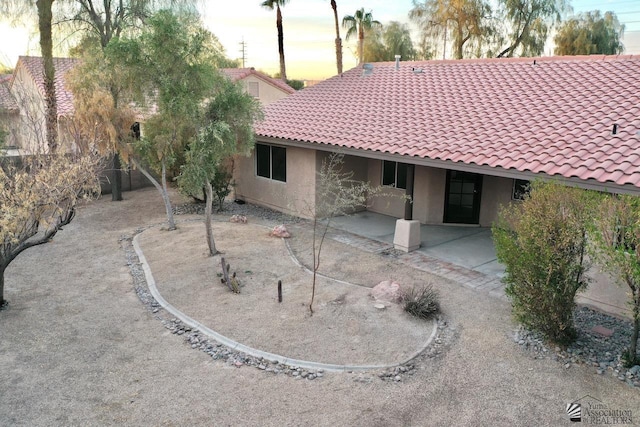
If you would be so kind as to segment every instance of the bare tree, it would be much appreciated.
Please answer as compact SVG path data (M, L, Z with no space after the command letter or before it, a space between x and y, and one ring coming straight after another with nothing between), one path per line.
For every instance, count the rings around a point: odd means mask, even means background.
M353 214L357 209L366 207L371 197L375 197L381 191L381 187L373 187L367 182L355 180L353 171L343 171L344 159L343 154L333 153L324 160L318 173L316 188L316 198L314 207L307 207L303 213L312 219L313 227L313 241L312 245L313 257L313 265L312 270L313 274L311 298L309 305L309 310L312 315L317 279L317 273L320 267L322 248L333 217Z
M413 0L413 7L408 14L410 18L420 29L423 40L436 40L443 36L444 44L443 52L447 52L446 45L447 36L451 33L453 46L453 55L455 59L462 59L469 50L468 46L473 44L480 45L493 31L488 21L491 15L491 6L484 0L425 0L421 2Z
M74 218L76 205L79 199L90 197L100 191L96 176L96 158L92 156L70 156L58 154L32 156L12 162L5 159L0 171L0 306L5 305L4 294L4 273L9 264L21 253L29 248L46 243Z

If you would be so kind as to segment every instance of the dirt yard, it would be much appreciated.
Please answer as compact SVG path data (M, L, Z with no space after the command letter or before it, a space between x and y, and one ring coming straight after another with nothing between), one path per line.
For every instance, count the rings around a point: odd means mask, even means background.
M357 263L359 272L354 276L346 245L327 240L322 261L323 273L339 277L343 280L353 277L367 284L360 286L319 277L317 281L313 317L308 308L311 296L312 276L296 265L282 239L268 236L269 229L260 225L219 222L214 223L214 234L226 260L233 268L242 285L240 294L233 294L221 281L221 256L209 257L202 222L182 224L177 232L168 232L156 227L139 234L139 242L163 297L185 314L227 337L254 348L292 358L323 363L347 365L386 365L403 362L423 348L433 330L433 322L418 319L404 312L400 304L387 304L384 310L376 309L369 290L382 279L394 279L389 271L380 271L384 264L375 256L364 257ZM310 238L310 234L299 227L289 241L302 250ZM277 280L284 282L282 304L277 301Z
M444 313L454 334L439 356L421 359L414 374L398 382L380 380L375 373L330 373L313 381L270 373L244 366L239 369L185 345L184 339L171 333L137 298L120 239L138 229L163 222L163 204L154 188L125 194L126 201L114 203L106 198L81 209L76 219L49 244L25 251L6 271L6 297L11 303L0 315L0 426L91 425L405 426L458 425L483 426L570 425L565 405L588 395L605 403L609 409L631 410L636 426L640 420L640 393L609 375L597 375L592 367L574 366L566 370L562 363L534 359L515 345L508 303L475 292L460 285L395 265L392 259L340 246L335 259L327 255L325 270L337 278L367 287L389 277L410 284L430 281L441 293ZM307 300L293 297L293 276L303 273L294 265L278 240L268 240L281 262L291 265L283 271L250 256L245 262L218 236L221 247L245 284L241 295L229 295L215 280L216 263L204 257L204 237L193 239L192 259L201 258L203 269L176 274L169 266L156 265L154 275L179 278L159 285L166 297L184 309L209 313L213 322L229 323L239 339L269 342L269 337L257 337L256 328L273 329L280 320L275 309L273 281L281 277L285 285L285 304L291 304L292 316L302 323L310 321L301 304ZM189 246L189 228L203 225L183 222L198 217L180 216L179 231L173 234L151 228L140 234L159 243L145 242L145 251L155 251L178 258L178 246L164 240L185 237L184 245ZM300 354L326 354L340 361L334 342L344 342L352 333L334 334L325 342L325 334L311 327L312 333L288 333L290 342L308 338L313 350L299 348ZM234 307L213 314L207 307L217 292L234 302L263 304L264 310L240 310ZM340 300L341 292L322 294L318 301L318 319L339 309L330 302ZM378 357L400 357L381 331L372 345ZM257 247L265 232L257 226L275 224L250 219L248 230L256 230L251 242ZM259 271L271 271L261 298ZM292 239L292 249L304 260L304 241L297 245ZM328 293L332 286L323 282L319 288ZM345 348L342 357L357 357ZM187 292L178 288L195 282ZM201 273L204 283L190 276ZM408 335L394 338L406 343ZM375 316L394 314L391 309ZM344 302L359 300L347 295Z

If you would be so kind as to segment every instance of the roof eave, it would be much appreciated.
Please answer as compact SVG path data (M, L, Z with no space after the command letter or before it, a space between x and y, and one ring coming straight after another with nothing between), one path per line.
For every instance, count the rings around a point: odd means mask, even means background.
M571 186L603 192L629 194L640 196L640 188L630 184L622 185L611 182L602 182L592 179L585 180L574 177L570 178L559 175L551 175L544 173L537 173L530 171L522 171L515 169L508 169L486 165L480 165L473 163L452 162L454 161L400 155L377 151L373 151L325 144L277 138L256 135L256 141L266 143L331 152L336 152L349 155L381 160L399 161L412 164L442 169L456 170L506 178L532 180L537 179L558 181Z

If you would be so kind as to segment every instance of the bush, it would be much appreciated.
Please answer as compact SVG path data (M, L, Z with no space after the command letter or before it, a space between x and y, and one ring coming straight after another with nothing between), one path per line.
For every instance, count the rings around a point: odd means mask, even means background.
M492 229L498 260L505 265L506 273L502 281L506 283L505 292L511 300L514 317L526 327L541 333L554 342L564 344L571 342L576 335L573 323L574 298L578 291L586 288L588 279L584 276L588 266L585 258L587 247L587 232L592 215L589 200L592 193L580 189L567 187L556 183L534 182L524 201L501 208L498 218Z
M222 212L224 209L224 202L227 196L230 194L232 185L232 176L230 172L223 168L215 171L213 180L211 182L214 198L211 202L216 208L217 212ZM195 194L193 193L189 194L197 203L205 203L205 195L204 188Z
M420 288L413 288L405 293L403 296L404 310L414 316L424 319L430 319L440 312L439 295L437 291L433 289L431 285L427 285Z
M629 346L623 355L623 360L626 367L630 367L636 364L640 364L640 357L637 353L638 341L640 334L640 198L632 195L603 195L598 204L598 214L595 222L596 226L593 235L593 257L597 258L604 271L608 272L615 281L628 287L629 303L632 309L633 317L633 329Z

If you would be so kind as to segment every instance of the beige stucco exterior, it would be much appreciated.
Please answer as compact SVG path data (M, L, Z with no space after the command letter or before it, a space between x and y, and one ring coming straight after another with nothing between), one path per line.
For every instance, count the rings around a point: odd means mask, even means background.
M18 62L14 75L14 79L11 86L10 91L20 108L19 112L12 117L8 127L11 135L11 144L21 149L23 153L38 153L47 152L45 113L46 109L44 97L33 78L21 62ZM62 116L58 116L58 143L62 150L68 151L73 149L73 137L69 129L69 118Z
M45 108L44 99L30 74L19 62L14 74L14 80L11 88L11 92L20 107L19 119L16 123L18 127L15 138L16 146L27 152L37 152L41 149L46 146Z
M513 187L514 180L512 179L485 175L483 179L483 185L480 212L480 217L479 221L481 226L486 227L491 226L493 222L497 219L498 210L501 205L507 205L512 201Z
M0 111L0 130L6 133L4 143L5 146L10 147L18 147L21 145L20 140L20 116L17 111L13 112L4 112Z
M250 84L257 85L258 95L256 96L264 106L290 95L288 93L268 82L254 75L250 75L240 80L247 92L255 96L249 89Z
M425 224L444 224L444 218L446 183L447 170L443 169L420 166L415 166L413 218ZM512 179L484 175L483 180L480 207L479 225L484 227L491 226L497 217L497 213L500 205L508 204L511 200L513 185ZM404 201L402 197L405 191L400 189L388 188L389 197L378 197L372 201L369 210L375 212L400 218L404 216ZM382 181L381 177L382 171L382 161L371 159L369 163L369 179L372 185L380 185Z
M315 182L317 161L315 150L286 147L286 183L258 176L257 177L254 151L251 156L237 158L235 162L235 185L234 190L236 198L249 202L307 218L311 217L315 209Z
M282 211L310 218L318 202L315 190L322 163L330 154L323 151L287 146L287 183L276 181L256 176L255 156L239 159L236 163L236 198ZM415 169L413 218L425 224L444 224L444 219L446 182L447 170L443 169L416 165ZM513 179L484 175L483 180L480 207L479 226L488 227L495 221L500 205L506 205L512 201ZM367 181L374 187L382 184L382 160L353 156L344 156L344 170L353 172L353 180ZM371 198L368 202L367 210L399 218L404 217L405 190L385 187L381 196Z

